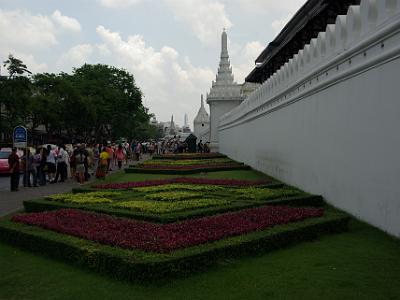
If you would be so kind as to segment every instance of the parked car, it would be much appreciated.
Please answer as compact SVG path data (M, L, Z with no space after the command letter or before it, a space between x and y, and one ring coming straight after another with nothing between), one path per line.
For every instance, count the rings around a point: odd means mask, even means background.
M8 162L8 158L12 151L12 149L10 148L2 148L0 151L0 174L9 174L10 172L10 168ZM23 156L23 152L21 150L17 150L17 154L20 158L21 157Z

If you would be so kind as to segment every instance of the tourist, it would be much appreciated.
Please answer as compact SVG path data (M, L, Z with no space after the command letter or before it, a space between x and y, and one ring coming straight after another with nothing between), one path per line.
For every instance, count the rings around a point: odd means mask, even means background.
M84 156L84 181L88 181L90 178L89 169L89 165L90 165L92 161L90 156L90 152L86 146L86 144L82 144L82 149Z
M203 152L204 148L203 150L204 144L203 146L202 140L200 140L197 146L198 150L199 153L203 153Z
M46 174L48 170L47 159L47 154L48 156L47 150L46 148L42 148L41 151L40 169L40 185L42 186L46 185Z
M101 148L99 144L95 144L94 146L93 144L93 164L92 162L93 175L94 175L98 167L99 162L99 158L101 150Z
M105 146L100 153L99 156L99 163L96 172L96 178L103 179L104 179L108 170L108 157L109 159L108 151L107 153Z
M135 148L135 150L136 160L139 161L141 152L142 150L141 144L138 142Z
M64 145L60 145L58 149L59 149L57 156L57 171L55 177L55 179L49 183L56 183L58 180L59 176L61 176L60 182L64 182L67 177L67 168L68 154L65 149L65 147Z
M56 155L54 151L52 150L50 145L48 145L47 148L47 156L46 158L47 170L49 182L53 181L55 176L56 170Z
M115 151L115 156L118 166L119 171L122 167L122 164L125 158L125 156L123 148L121 144L117 147L119 148Z
M85 178L85 164L84 166L85 160L85 156L84 149L81 147L79 147L79 148L75 150L74 156L76 167L76 176L77 180L80 184L80 185L84 184Z
M23 184L24 187L30 187L32 186L31 181L30 179L32 174L33 184L35 188L37 185L36 173L36 169L33 164L33 155L31 154L29 149L25 150L24 149L24 154L23 159L22 157L24 167Z
M33 156L33 161L32 165L36 172L35 173L36 176L34 177L33 181L33 185L36 186L39 184L41 184L41 178L42 174L40 165L41 163L41 149L39 148L37 148L34 155Z
M209 143L210 142L206 142L204 145L204 150L203 148L204 153L209 153L210 152Z
M69 161L70 167L71 179L75 178L76 174L76 170L75 153L77 149L77 146L75 146L70 154L70 157Z
M112 163L113 163L112 161L114 156L114 152L111 146L111 144L108 144L106 148L106 152L108 153L108 161L107 159L108 164L108 168L107 172L110 171L112 171Z
M15 148L12 148L12 151L8 158L8 162L10 169L11 176L10 177L10 181L11 191L18 191L19 182L20 174L20 160L18 155L17 154L17 148L13 147Z

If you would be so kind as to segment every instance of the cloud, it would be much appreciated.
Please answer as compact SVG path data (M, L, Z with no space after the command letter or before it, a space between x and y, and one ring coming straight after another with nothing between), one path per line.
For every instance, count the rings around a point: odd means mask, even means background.
M252 41L239 48L239 44L234 47L239 49L234 52L231 57L231 61L233 72L235 76L235 81L240 83L244 82L245 78L254 67L254 62L257 57L266 46L258 41Z
M280 1L272 0L234 0L244 9L251 12L256 13L266 13L274 15L274 14L291 12L293 13L297 11L300 7L302 5L307 1L305 0L278 0Z
M55 27L51 20L47 16L39 15L33 15L26 11L17 10L7 11L0 9L0 36L1 38L0 49L42 49L57 45L57 40L55 31Z
M214 46L219 40L219 36L223 28L229 28L233 25L226 13L224 4L218 1L202 0L187 0L183 1L179 0L163 0L172 12L177 20L189 26L189 27L198 39L204 44Z
M100 4L105 7L110 8L125 8L134 5L135 5L142 1L140 0L99 0Z
M62 28L70 31L79 32L81 31L81 26L79 22L75 19L67 16L63 16L59 10L55 10L52 15L51 17L55 23L59 25Z
M66 53L62 54L57 64L59 68L64 69L74 67L79 67L85 63L88 63L93 53L94 53L95 47L89 44L79 44L69 49Z
M112 64L121 67L125 68L133 74L138 85L144 93L145 97L145 101L151 112L155 113L158 119L165 121L169 120L172 113L178 119L178 123L183 123L183 117L185 113L192 117L196 114L199 107L200 94L206 92L209 88L211 82L215 75L211 69L207 68L197 67L192 64L189 58L182 58L178 52L173 48L168 46L163 46L159 50L147 45L143 37L139 35L128 36L125 40L118 32L114 32L102 26L98 26L96 31L103 43L102 48L106 48L109 52L108 57L112 57ZM182 116L182 121L178 118Z

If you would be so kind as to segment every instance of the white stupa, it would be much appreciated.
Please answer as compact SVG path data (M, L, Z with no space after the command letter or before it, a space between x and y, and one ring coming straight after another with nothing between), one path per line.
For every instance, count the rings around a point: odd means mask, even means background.
M212 82L212 86L208 95L207 96L207 102L210 106L210 145L211 151L216 152L218 151L218 123L221 116L230 111L237 106L243 101L244 97L241 91L242 85L235 83L230 63L227 45L227 35L225 30L223 30L221 41L221 53L219 66L215 81Z
M194 134L197 138L197 142L198 141L202 140L203 143L208 142L209 142L210 132L210 118L204 106L203 94L202 96L201 94L201 106L194 120Z

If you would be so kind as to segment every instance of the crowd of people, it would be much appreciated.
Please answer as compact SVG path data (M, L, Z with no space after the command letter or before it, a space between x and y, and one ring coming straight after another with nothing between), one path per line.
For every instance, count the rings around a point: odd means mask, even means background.
M50 145L34 148L24 149L21 158L17 153L17 149L13 148L8 160L11 176L11 191L17 191L19 186L20 176L22 173L23 178L22 182L24 187L34 187L43 186L49 183L54 184L58 182L63 182L69 179L75 179L81 184L90 179L91 175L100 178L105 178L106 174L114 168L122 169L123 164L128 164L128 159L132 156L132 152L139 154L135 156L139 159L142 152L141 147L137 147L138 143L133 143L132 148L128 142L119 144L95 144L91 145L81 144L69 145L69 147L62 145L54 146Z
M34 187L43 186L49 183L53 184L71 179L76 180L82 185L93 176L97 178L105 178L108 172L115 168L122 169L123 165L127 165L129 159L139 161L143 154L147 154L151 156L154 154L183 153L188 151L188 144L176 137L169 139L145 142L131 141L133 142L95 144L89 145L85 144L65 145L48 145L35 148L29 148L24 150L22 157L17 154L17 149L13 148L8 160L11 176L11 191L17 191L20 179L20 174L23 174L23 187ZM209 152L208 142L203 144L201 140L197 145L197 152Z

